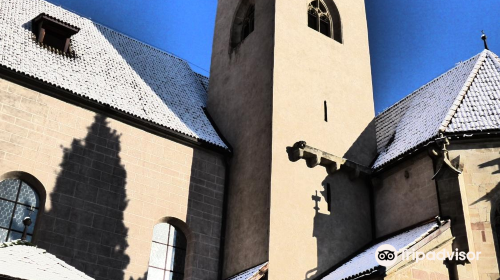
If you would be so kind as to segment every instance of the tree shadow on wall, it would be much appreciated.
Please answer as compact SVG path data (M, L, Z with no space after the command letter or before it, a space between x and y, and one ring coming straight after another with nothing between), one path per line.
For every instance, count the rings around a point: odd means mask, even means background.
M127 206L126 191L125 187L127 173L120 160L120 135L109 127L105 116L97 114L84 140L74 139L70 148L64 148L64 156L54 189L50 196L52 209L43 215L43 221L40 229L39 246L75 267L77 269L98 280L103 279L124 279L124 270L128 265L131 258L124 253L128 246L126 235L128 231L123 222L123 212Z

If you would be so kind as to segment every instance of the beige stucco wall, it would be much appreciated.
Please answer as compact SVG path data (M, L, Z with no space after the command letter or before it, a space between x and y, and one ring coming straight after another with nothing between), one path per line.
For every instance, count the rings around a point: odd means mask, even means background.
M255 0L255 30L233 51L230 46L230 30L239 4L246 1L220 0L218 4L212 55L208 109L220 130L232 146L234 155L230 160L230 174L228 194L228 210L224 265L224 278L233 275L268 260L269 218L269 194L271 171L271 152L272 108L274 25L274 1Z
M368 183L360 179L350 181L343 170L329 179L324 168L318 167L311 169L307 168L304 161L290 162L285 149L300 140L315 148L368 165L375 155L373 127L369 126L374 116L368 39L364 1L335 0L342 20L344 38L343 45L307 27L307 7L309 0L277 0L276 5L276 14L274 58L272 157L270 253L269 257L270 265L269 279L310 279L320 274L360 248L371 240L370 204ZM320 213L315 212L312 197L317 191L323 202L326 196L322 183L326 178L332 186L332 211L328 212L320 205ZM328 122L324 121L324 100L328 103Z
M187 224L190 243L188 247L189 254L185 279L217 279L219 239L221 230L222 206L225 173L221 156L189 147L155 135L113 119L0 79L0 175L13 171L21 171L29 173L38 179L46 189L47 199L36 237L40 246L97 279L139 279L147 271L153 227L161 218L174 217Z
M329 178L323 168L308 169L303 161L291 163L285 149L301 139L316 148L369 166L375 155L375 137L372 121L374 116L367 28L363 1L335 0L343 21L343 45L307 27L307 0L255 1L255 29L234 52L230 52L230 30L239 1L223 0L218 5L212 60L208 109L222 132L234 149L234 157L231 162L224 277L228 276L269 260L269 279L302 279L316 276L371 240L370 204L368 183L362 179L350 180L344 170ZM332 212L327 212L325 200L326 194L322 184L328 182L332 185ZM328 122L324 121L324 100L328 103ZM320 199L317 213L312 195Z
M480 279L496 279L500 278L497 259L498 251L498 240L496 240L494 227L499 224L494 219L500 200L499 188L500 180L499 166L500 142L491 140L484 139L477 143L468 143L452 142L450 146L450 157L455 158L460 155L461 161L464 165L463 173L460 177L461 191L465 190L466 195L462 197L464 205L468 205L467 217L465 219L467 226L467 234L471 250L481 252L481 259L475 263Z
M439 215L439 209L435 182L432 179L434 172L432 160L425 151L424 151L401 162L376 175L377 178L380 183L374 187L375 212L376 230L376 236L380 237L429 219ZM408 172L409 177L405 178L405 172Z

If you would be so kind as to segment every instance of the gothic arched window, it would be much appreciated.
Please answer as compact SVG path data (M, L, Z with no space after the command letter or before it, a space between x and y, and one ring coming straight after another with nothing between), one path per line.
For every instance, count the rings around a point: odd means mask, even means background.
M232 25L231 32L231 41L230 43L232 48L236 47L244 40L254 31L255 23L255 9L254 0L243 0L240 4L238 8Z
M156 224L153 230L153 235L147 280L182 280L184 276L184 270L186 254L187 242L185 235L176 227L166 223Z
M27 241L31 241L34 231L36 221L39 213L40 205L40 198L38 193L29 185L25 182L19 179L5 179L0 182L0 243L12 240L21 239L24 229L23 219L26 217L30 217L32 221L31 225L27 227Z
M308 26L313 29L328 37L332 38L338 42L342 43L342 34L340 18L337 7L332 1L328 0L325 2L322 0L314 0L310 2L309 1L307 15L308 13Z

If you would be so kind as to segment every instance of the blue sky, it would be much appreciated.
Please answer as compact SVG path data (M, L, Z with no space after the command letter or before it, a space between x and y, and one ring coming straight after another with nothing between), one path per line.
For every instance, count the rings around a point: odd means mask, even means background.
M483 42L479 39L483 28L489 37L488 43L491 50L500 54L500 0L491 0L366 0L375 104L377 114L424 84L451 68L458 62L469 58L483 50ZM48 0L53 3L119 31L139 40L169 52L190 62L195 71L207 75L210 68L211 47L216 13L217 0Z

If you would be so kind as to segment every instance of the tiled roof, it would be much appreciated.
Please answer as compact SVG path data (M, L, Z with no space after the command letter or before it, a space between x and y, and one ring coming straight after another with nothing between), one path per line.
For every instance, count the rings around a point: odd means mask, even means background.
M247 270L231 277L226 280L246 280L250 279L258 273L262 268L268 264L268 262L265 262L265 263L258 265Z
M500 128L500 64L498 58L493 53L489 52L481 66L470 88L463 99L446 130L446 132L482 131L496 129Z
M334 271L323 278L323 280L334 280L353 279L363 275L369 275L381 267L376 261L375 254L378 247L384 244L391 244L399 253L410 248L418 242L428 236L437 229L440 228L435 221L415 228L402 233L385 240L381 241L362 252L339 267Z
M69 279L76 280L91 280L94 279L88 276L42 249L33 246L23 245L13 245L5 247L6 243L0 245L0 276L7 276L14 279L35 280L65 280Z
M206 104L206 79L195 73L185 61L82 17L42 0L0 0L0 65L62 88L87 99L93 100L144 120L227 149L202 109ZM49 51L36 44L32 37L31 20L41 13L45 13L59 20L78 27L80 31L71 38L71 47L77 57L73 59Z
M209 78L205 76L198 73L195 73L198 78L200 82L203 86L208 93Z
M474 130L500 129L500 102L498 98L500 94L500 85L499 81L500 64L497 56L488 50L484 51L468 60L460 63L450 70L406 97L376 117L377 148L379 155L372 167L373 169L377 169L437 137L440 132L462 132Z

